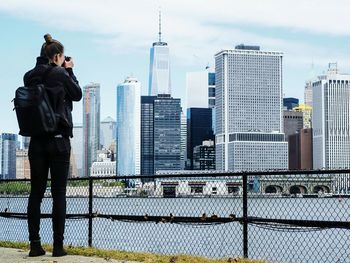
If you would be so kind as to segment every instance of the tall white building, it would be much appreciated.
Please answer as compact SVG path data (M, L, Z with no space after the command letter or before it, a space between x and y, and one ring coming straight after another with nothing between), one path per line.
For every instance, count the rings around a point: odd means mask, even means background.
M304 104L308 106L312 107L312 82L310 79L308 82L307 80L305 84L304 95Z
M124 83L118 85L117 90L117 175L135 175L140 174L140 152L141 134L140 136L141 128L141 113L140 109L141 105L141 83L135 78L129 77L125 79Z
M350 74L342 74L338 72L336 63L330 63L327 75L319 76L317 80L313 82L313 113L312 117L313 129L313 165L314 169L326 168L330 169L345 168L350 168ZM350 193L350 174L346 174L335 177L336 179L333 190L338 193Z
M261 51L259 46L251 46L239 45L234 49L222 50L215 55L216 89L216 170L225 170L243 171L269 169L288 169L288 144L284 140L282 107L282 52Z
M116 122L113 118L109 117L108 117L101 121L100 128L100 141L102 148L107 149L109 149L115 145L116 135ZM115 149L111 149L114 151L115 151Z
M75 162L75 166L77 170L75 171L79 178L83 176L83 161L84 153L83 132L83 125L81 124L74 124L73 129L73 137L71 140L71 158L73 158L73 162Z
M171 86L170 69L170 65L169 48L167 42L162 42L161 37L161 15L159 12L159 38L158 42L154 42L150 50L150 60L149 83L149 89L148 96L156 96L159 94L171 94Z
M181 114L181 155L180 159L181 163L181 170L184 170L186 166L187 154L187 119L184 113L182 111Z
M97 160L97 152L100 148L100 84L95 83L91 83L83 88L83 143L84 147L83 158L83 176L89 176L92 163Z
M210 71L207 69L203 71L191 72L186 73L186 88L187 104L187 108L215 108L215 73Z

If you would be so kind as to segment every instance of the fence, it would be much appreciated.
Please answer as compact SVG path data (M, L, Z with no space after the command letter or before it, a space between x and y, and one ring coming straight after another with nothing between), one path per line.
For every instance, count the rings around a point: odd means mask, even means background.
M65 243L77 246L90 246L131 251L145 251L153 253L198 255L214 258L244 257L264 259L270 262L350 262L350 197L349 170L315 171L274 171L237 173L205 172L201 173L142 176L97 177L69 179L67 189L67 215ZM30 188L29 180L0 180L0 240L27 241L26 207ZM41 237L44 242L52 243L50 181L42 205Z

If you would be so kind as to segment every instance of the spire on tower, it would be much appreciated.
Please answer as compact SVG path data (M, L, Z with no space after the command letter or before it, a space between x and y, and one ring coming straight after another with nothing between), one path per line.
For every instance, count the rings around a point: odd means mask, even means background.
M159 34L158 32L159 36L159 42L161 42L161 10L159 7Z

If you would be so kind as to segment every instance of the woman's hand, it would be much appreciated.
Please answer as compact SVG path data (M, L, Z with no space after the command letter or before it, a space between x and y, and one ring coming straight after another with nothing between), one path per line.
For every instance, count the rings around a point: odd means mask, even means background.
M65 61L64 66L66 68L73 68L74 67L74 63L72 57L69 61Z

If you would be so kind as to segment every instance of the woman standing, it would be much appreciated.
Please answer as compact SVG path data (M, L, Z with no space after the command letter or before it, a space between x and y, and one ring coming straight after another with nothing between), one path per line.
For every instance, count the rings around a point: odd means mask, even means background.
M63 247L64 234L66 211L66 189L70 158L70 137L73 137L72 130L73 125L71 112L73 109L73 101L79 101L82 97L82 92L77 80L73 73L73 68L74 64L72 59L67 59L64 55L64 47L59 41L55 40L48 34L44 35L45 41L42 47L40 57L37 58L37 62L35 68L26 73L24 77L24 81L25 87L44 83L51 105L55 112L58 119L58 124L55 132L43 134L39 136L31 137L28 154L29 158L31 173L31 191L28 203L28 223L30 246L29 256L38 256L46 254L41 245L39 232L40 228L40 210L42 199L46 190L49 171L51 176L51 190L53 201L52 212L53 242L53 256L63 256L67 254Z

